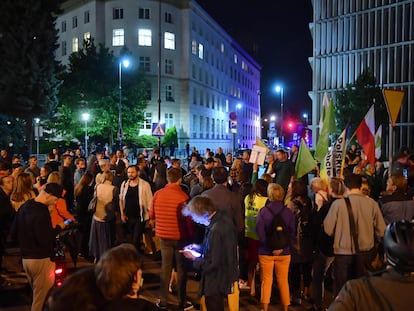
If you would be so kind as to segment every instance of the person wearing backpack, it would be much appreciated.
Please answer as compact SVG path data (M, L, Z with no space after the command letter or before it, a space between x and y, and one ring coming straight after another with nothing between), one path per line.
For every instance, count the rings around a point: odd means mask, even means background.
M287 311L290 304L290 296L288 278L288 274L291 257L291 251L290 246L294 243L296 238L297 224L296 219L292 211L287 208L283 205L283 201L285 194L285 190L278 184L272 183L268 185L267 191L269 202L258 213L256 224L256 229L259 239L259 261L261 268L261 289L261 302L263 311L267 311L271 296L274 269L275 272L283 310Z

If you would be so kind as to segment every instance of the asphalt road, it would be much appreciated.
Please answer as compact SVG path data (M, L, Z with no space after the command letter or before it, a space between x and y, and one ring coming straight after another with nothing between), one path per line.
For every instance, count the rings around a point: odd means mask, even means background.
M31 297L31 291L21 265L19 250L16 248L9 248L3 262L3 266L7 271L2 271L1 275L6 281L6 286L0 289L0 311L30 311ZM157 301L160 280L159 278L161 263L159 254L157 255L145 255L144 266L144 285L141 296L151 301ZM240 310L252 311L260 310L260 284L258 279L256 293L256 297L251 297L249 291L240 291ZM197 308L199 299L197 295L199 283L193 277L193 273L188 273L187 292L188 300L192 302ZM79 258L76 269L66 253L66 262L68 274L83 267L93 265L82 258ZM282 310L281 306L278 302L278 291L274 287L271 303L269 307L269 311ZM174 311L178 305L178 300L176 296L171 294L169 297L169 310ZM312 306L305 301L299 306L290 306L289 309L301 311L306 310ZM332 299L328 293L326 299Z

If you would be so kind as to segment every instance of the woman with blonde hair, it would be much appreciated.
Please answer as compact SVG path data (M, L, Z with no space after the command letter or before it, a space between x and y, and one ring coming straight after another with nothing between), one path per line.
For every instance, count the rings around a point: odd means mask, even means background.
M104 174L103 183L96 185L94 195L97 199L96 208L93 214L89 240L89 254L95 258L95 261L99 260L104 252L112 247L114 238L112 235L111 225L113 224L114 216L114 211L119 208L119 190L116 186L112 185L113 179L113 174L108 171L103 173Z
M283 201L285 194L285 190L278 184L272 183L268 185L267 194L270 202L265 207L261 208L257 216L256 229L259 239L259 261L261 268L261 302L263 311L267 311L271 296L274 270L275 270L276 277L279 290L281 303L284 311L287 311L290 304L290 295L288 277L289 267L291 259L291 251L290 246L295 242L296 236L296 220L293 212L284 206ZM280 214L290 234L290 244L282 249L270 249L268 238L268 233L270 230L274 216Z
M21 206L28 200L36 197L36 193L33 187L33 179L31 173L22 173L18 174L14 182L14 186L11 195L10 199L13 207L16 212L18 211Z

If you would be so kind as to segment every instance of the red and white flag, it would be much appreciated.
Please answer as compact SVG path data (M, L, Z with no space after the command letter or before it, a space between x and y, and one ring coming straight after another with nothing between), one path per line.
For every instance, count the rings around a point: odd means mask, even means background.
M362 148L367 157L367 161L372 164L375 164L375 121L374 106L373 104L356 130L356 136L358 140L358 143Z

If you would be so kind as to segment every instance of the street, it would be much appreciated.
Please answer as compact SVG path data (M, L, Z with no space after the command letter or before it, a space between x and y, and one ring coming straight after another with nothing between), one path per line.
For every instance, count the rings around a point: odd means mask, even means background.
M4 260L3 265L5 269L1 275L6 281L7 286L0 290L0 311L29 311L31 302L31 292L21 265L20 260L19 249L15 248L8 248ZM161 269L161 262L159 255L145 255L144 264L144 285L140 296L154 302L158 299L159 282L160 282L159 276ZM259 281L257 281L258 285L256 289L256 297L251 297L249 291L240 291L240 310L252 311L255 310L260 310L260 288ZM188 273L187 292L188 300L192 302L197 309L199 300L197 296L198 288L198 282L194 280L193 273ZM78 258L78 263L75 269L68 253L66 259L68 274L83 267L93 265L82 258ZM282 310L277 298L278 294L277 288L274 287L271 303L269 307L269 311ZM169 310L176 311L178 304L178 298L170 293L169 300ZM303 302L301 306L290 306L290 310L302 311L307 309L312 306L307 302Z

